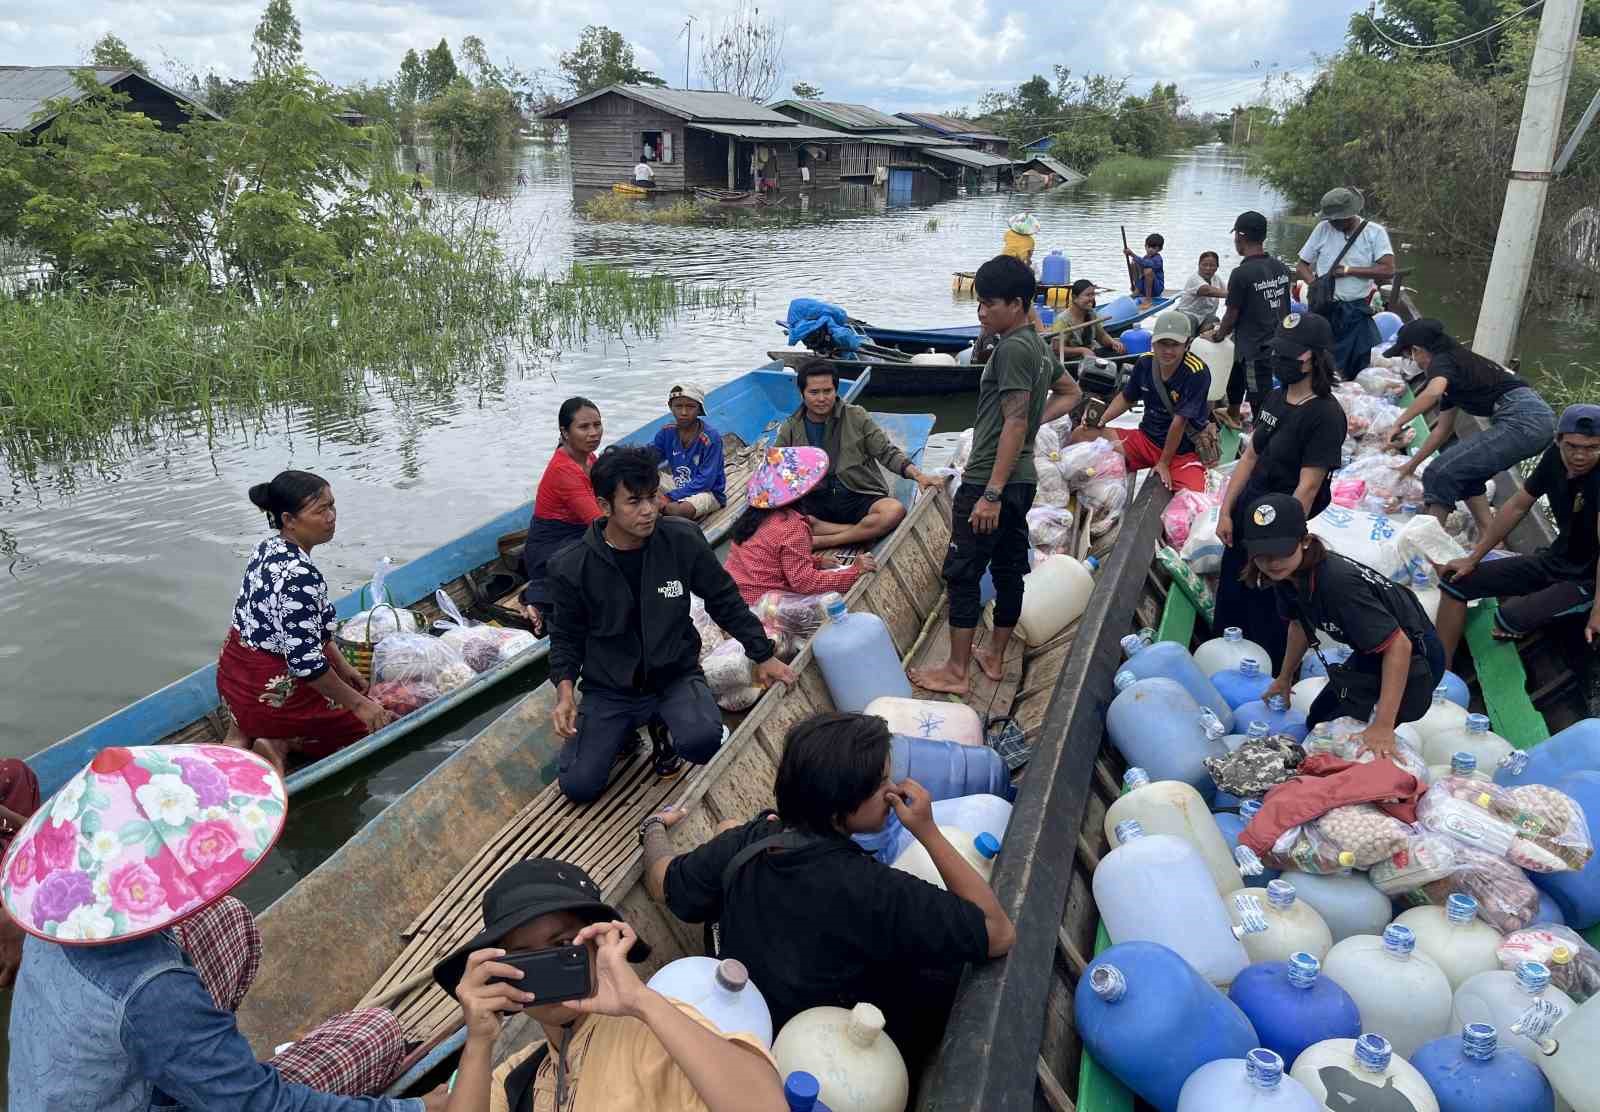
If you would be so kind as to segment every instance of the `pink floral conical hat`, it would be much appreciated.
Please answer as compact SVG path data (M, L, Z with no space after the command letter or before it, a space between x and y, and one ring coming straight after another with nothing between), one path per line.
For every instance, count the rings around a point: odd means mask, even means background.
M29 934L65 944L93 944L132 939L164 929L229 892L261 861L280 835L285 818L286 798L283 781L265 760L247 751L220 745L163 745L137 748L113 747L102 751L24 824L0 867L0 898L11 917Z
M747 483L747 500L750 507L760 509L778 508L798 501L817 486L827 474L829 462L825 449L811 447L768 448L762 462L751 475Z

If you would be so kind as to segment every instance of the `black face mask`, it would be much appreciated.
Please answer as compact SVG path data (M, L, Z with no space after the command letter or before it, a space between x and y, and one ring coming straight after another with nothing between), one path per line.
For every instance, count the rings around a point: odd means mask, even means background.
M1286 387L1297 383L1306 377L1308 372L1304 363L1299 358L1275 355L1271 359L1270 363L1273 374Z

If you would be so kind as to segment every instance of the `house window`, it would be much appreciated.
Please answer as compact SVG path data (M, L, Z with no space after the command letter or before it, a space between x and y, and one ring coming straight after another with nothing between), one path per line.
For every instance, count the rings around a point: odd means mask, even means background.
M643 161L669 163L673 162L672 151L671 132L657 131L643 131L641 135L641 156Z

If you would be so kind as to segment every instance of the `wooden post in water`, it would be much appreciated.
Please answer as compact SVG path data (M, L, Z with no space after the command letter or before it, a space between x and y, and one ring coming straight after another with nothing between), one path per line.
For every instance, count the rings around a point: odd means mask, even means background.
M1583 0L1546 0L1530 69L1519 134L1493 256L1473 340L1473 351L1503 364L1511 357L1536 250L1577 39Z

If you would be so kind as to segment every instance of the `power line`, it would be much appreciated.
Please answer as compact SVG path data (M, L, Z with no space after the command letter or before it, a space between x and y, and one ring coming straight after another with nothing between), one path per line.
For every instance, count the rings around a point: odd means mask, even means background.
M1398 48L1420 52L1444 49L1468 43L1493 33L1542 6L1545 0L1535 0L1525 8L1492 25L1453 40L1428 44L1412 44L1395 40L1386 33L1369 12L1358 13L1367 19L1372 28L1381 39Z

